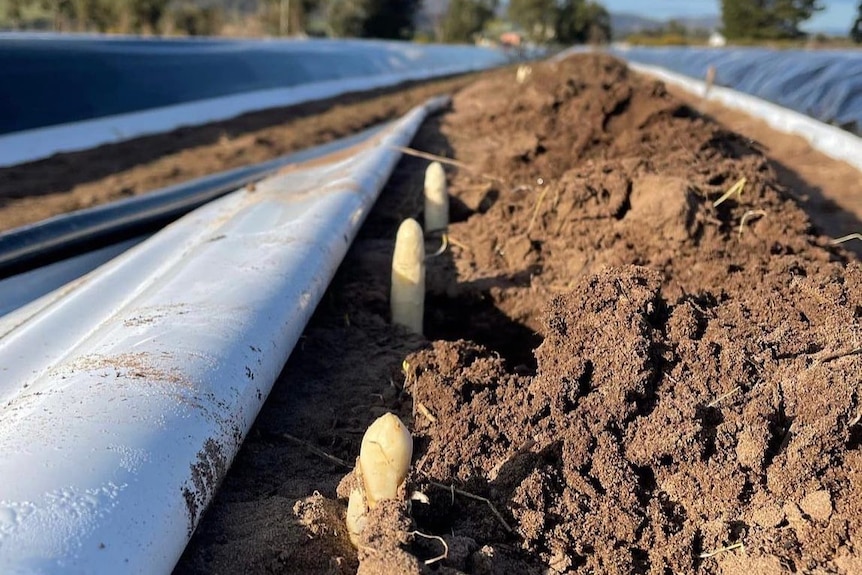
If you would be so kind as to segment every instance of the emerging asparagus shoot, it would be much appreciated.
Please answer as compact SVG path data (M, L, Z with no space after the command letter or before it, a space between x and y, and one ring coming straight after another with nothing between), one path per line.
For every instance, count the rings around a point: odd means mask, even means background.
M367 429L361 444L359 466L363 485L369 508L374 508L379 500L392 499L396 497L398 488L407 476L411 461L413 444L411 434L396 415L388 413L379 418Z
M381 500L397 498L399 488L408 474L412 457L413 442L411 434L398 417L391 413L387 413L373 422L366 431L362 440L359 459L355 471L358 485L350 492L346 517L346 522L351 542L359 548L361 540L360 536L365 524L367 511L374 508Z
M424 221L426 235L435 232L445 232L449 222L449 200L445 172L441 163L435 161L430 164L425 172L424 193L425 202Z
M397 233L391 273L391 294L390 298L392 319L393 324L404 326L415 333L421 334L423 329L423 321L425 290L425 256L423 232L417 221L408 218L401 225Z

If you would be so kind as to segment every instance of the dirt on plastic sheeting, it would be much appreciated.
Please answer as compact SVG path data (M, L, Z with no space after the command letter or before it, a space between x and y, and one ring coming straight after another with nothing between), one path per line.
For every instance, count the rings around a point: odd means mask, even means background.
M704 574L862 573L862 268L855 256L820 234L756 143L728 131L668 94L663 84L632 74L618 60L592 53L534 66L523 84L509 71L490 74L456 94L451 110L426 122L412 146L466 162L470 169L448 168L451 202L450 249L428 260L425 336L410 335L388 325L388 279L395 230L404 217L421 217L424 159L403 159L324 298L175 573L517 573ZM347 475L367 424L388 410L399 414L414 434L414 463L400 499L370 511L359 552L350 545L344 525ZM745 176L743 192L714 204L730 187ZM439 238L428 238L427 251L437 249Z
M469 83L475 74L429 81L407 83L394 87L349 94L324 100L249 113L232 119L196 127L183 127L168 133L149 136L78 152L57 154L42 160L9 167L0 167L0 231L35 222L56 215L146 193L214 173L265 161L348 136L377 124L397 118L434 95L448 93Z

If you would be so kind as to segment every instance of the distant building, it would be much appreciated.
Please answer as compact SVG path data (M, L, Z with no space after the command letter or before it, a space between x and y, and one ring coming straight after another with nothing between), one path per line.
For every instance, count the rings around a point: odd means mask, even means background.
M522 44L522 39L521 35L516 32L506 32L500 35L500 44L504 46L513 47L518 47Z
M714 30L709 37L708 41L708 45L712 47L722 47L726 46L727 42L725 37L720 33Z

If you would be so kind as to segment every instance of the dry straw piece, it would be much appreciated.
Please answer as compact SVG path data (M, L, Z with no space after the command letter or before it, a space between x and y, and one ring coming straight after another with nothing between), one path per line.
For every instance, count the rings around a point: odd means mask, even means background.
M725 201L735 194L739 195L740 197L742 193L747 182L747 177L743 177L735 183L731 188L713 203L713 207L717 207Z
M851 240L857 240L862 241L862 233L853 233L834 239L830 242L834 245L838 245L847 242Z
M431 162L425 172L424 189L425 208L424 215L425 233L442 232L448 228L449 218L449 201L445 170L440 162Z
M406 219L401 225L397 233L391 272L391 291L390 298L392 323L403 326L415 333L421 334L423 330L423 321L425 290L425 262L424 238L421 226L414 219Z
M706 73L705 80L704 92L703 97L707 98L715 82L716 78L716 67L711 65L708 68Z
M767 217L767 212L763 210L748 210L743 215L741 219L739 227L738 236L741 237L744 231L746 222L754 218Z

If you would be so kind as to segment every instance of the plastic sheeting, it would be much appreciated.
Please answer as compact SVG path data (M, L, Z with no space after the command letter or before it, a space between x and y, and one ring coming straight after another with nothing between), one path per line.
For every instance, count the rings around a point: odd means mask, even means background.
M127 113L193 101L320 82L424 70L447 69L458 63L467 69L488 67L505 63L502 52L467 46L419 45L400 42L341 40L244 40L111 38L86 36L68 37L6 34L0 39L0 134Z
M812 117L823 122L838 126L857 135L862 135L862 51L814 50L774 50L762 48L653 48L616 46L611 53L633 62L661 67L693 78L704 79L709 66L714 66L716 70L715 84L749 94Z
M846 162L862 171L862 138L839 128L825 123L806 115L739 91L715 85L707 92L707 87L705 82L659 67L629 62L628 66L635 71L647 74L712 101L716 101L729 108L738 110L764 121L773 128L784 133L797 135L807 140L813 148L833 158Z
M379 125L351 136L260 163L213 174L144 194L55 216L38 222L0 233L0 301L9 295L4 289L4 278L27 272L85 251L90 251L143 235L148 235L192 210L255 181L276 173L279 169L341 150L357 142L363 141L384 127ZM0 316L5 305L0 302Z
M0 136L0 167L35 161L57 153L77 151L190 126L225 120L250 112L293 105L352 93L393 86L411 80L420 80L485 69L507 63L511 58L503 51L467 46L420 45L400 42L303 40L291 41L144 40L94 37L0 36L0 119L17 130ZM17 129L24 124L43 127Z
M68 573L104 574L169 573L210 501L283 366L400 155L396 147L407 145L426 116L449 103L438 97L349 148L309 162L203 206L87 276L0 319L0 503L0 570L3 574Z

